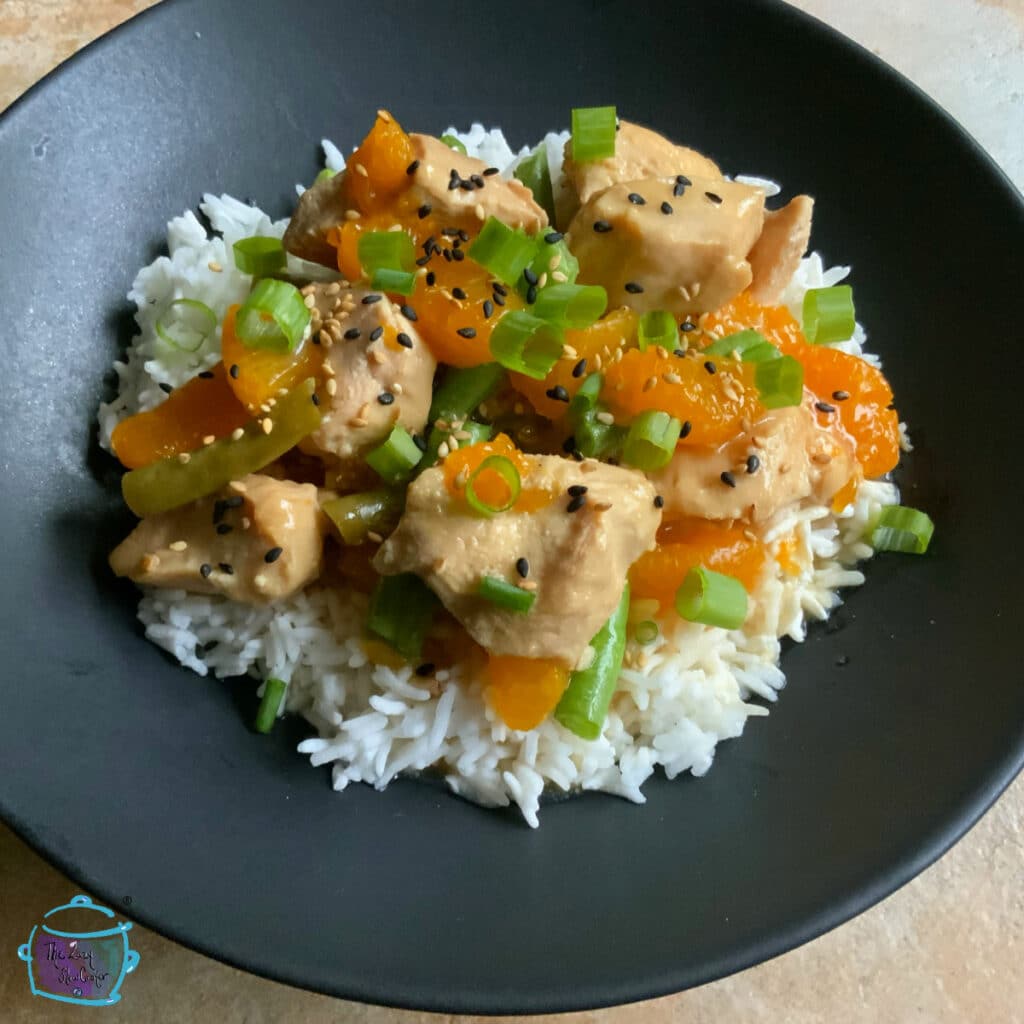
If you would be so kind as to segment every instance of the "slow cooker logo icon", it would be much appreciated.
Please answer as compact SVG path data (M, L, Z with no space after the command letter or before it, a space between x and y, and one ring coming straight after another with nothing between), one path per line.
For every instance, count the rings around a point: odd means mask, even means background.
M121 1000L120 988L125 976L136 968L141 957L129 947L127 933L134 926L129 922L114 922L115 911L94 903L87 895L77 895L67 904L53 908L44 915L44 923L34 926L27 942L18 948L18 957L27 964L30 987L33 994L61 1002L84 1005L111 1005ZM85 927L71 927L69 921L79 926L86 916L83 912L102 914L106 921L91 917Z

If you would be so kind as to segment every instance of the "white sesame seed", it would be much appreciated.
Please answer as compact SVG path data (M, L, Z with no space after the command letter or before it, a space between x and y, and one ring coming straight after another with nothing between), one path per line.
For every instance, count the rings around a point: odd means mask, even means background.
M316 300L314 295L311 294L304 297L304 304L308 309L312 309L316 305Z
M176 552L181 552L186 550L188 546L187 542L184 540L178 540L169 544L169 549Z
M344 218L349 221L357 221L362 218L360 212L354 209L350 209L345 211Z
M484 222L487 218L486 215L486 211L481 203L477 203L474 208L474 212L477 218Z
M208 269L216 273L221 273L223 269L222 265L218 262L214 260L208 261Z
M337 391L337 380L333 377L329 377L325 384L325 389L328 395L333 397Z
M609 412L602 411L602 412L597 413L595 418L600 422L607 425L613 425L615 421L614 416Z
M439 458L443 459L447 457L450 453L449 446L447 442L441 442L438 448L438 454Z
M233 430L231 436L232 439L237 441L243 437L245 432L243 428L239 427Z
M273 428L273 422L268 416L262 420L261 424L261 428L264 434L268 435L272 432Z
M560 283L564 283L568 281L567 275L563 272L559 270L551 272L551 278L556 282Z
M178 461L182 464L187 464L191 459L191 454L187 452L182 452L177 455Z
M354 171L364 177L369 177L368 172L364 165L358 162L353 165Z
M210 434L204 436L202 440L203 445L206 446L212 445L216 440L215 435Z
M378 543L382 543L383 539L383 536L375 531L367 531L367 537L371 542Z

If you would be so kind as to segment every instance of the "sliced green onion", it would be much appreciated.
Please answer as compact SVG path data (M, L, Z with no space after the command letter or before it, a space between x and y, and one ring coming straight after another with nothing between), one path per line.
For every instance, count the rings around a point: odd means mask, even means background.
M602 374L596 372L588 375L578 389L570 404L569 414L582 414L598 410L599 397L603 386L604 379Z
M417 468L417 472L430 468L438 462L441 443L448 443L455 431L449 430L440 430L435 427L431 432L429 436L426 450ZM495 432L492 425L480 423L472 420L465 420L458 432L469 436L456 439L459 447L466 447L490 440Z
M567 420L572 430L577 450L587 458L607 458L619 451L626 435L625 429L614 424L604 423L596 417L606 409L599 399L604 377L598 373L593 373L586 378L569 405Z
M768 343L764 335L755 330L744 330L718 339L701 350L701 355L725 357L737 352L741 358L745 358L747 352L760 346Z
M427 421L433 423L438 419L450 421L468 419L480 405L494 394L505 380L506 374L505 368L496 363L487 363L467 368L449 367L440 386L434 394Z
M366 461L386 483L396 485L408 477L423 455L407 431L399 424L395 424L387 439L366 456Z
M594 740L599 736L605 720L610 702L619 679L626 642L629 601L629 586L627 581L615 611L590 643L595 653L589 668L571 673L569 683L554 713L557 721L576 735L587 740Z
M556 283L571 284L576 282L579 270L579 262L572 253L563 237L556 237L556 241L547 241L548 237L552 235L551 231L544 229L534 236L535 250L529 266L538 279L546 273L550 282L556 272L566 280ZM528 282L521 276L516 289L525 296L529 288Z
M506 284L516 287L523 271L535 256L537 242L521 231L509 227L493 217L489 217L477 237L466 250L470 258Z
M467 155L467 149L463 142L455 136L451 134L445 134L440 137L440 141L453 150L459 152L464 155Z
M542 144L529 156L519 163L513 171L513 175L533 193L534 200L545 210L551 223L555 220L554 200L546 147Z
M910 507L896 505L885 507L881 512L877 522L870 534L870 544L877 551L890 551L906 553L922 554L926 552L934 531L934 523L926 513Z
M404 296L411 295L415 288L416 278L415 273L387 268L379 268L373 272L371 280L371 287L379 291L400 294Z
M746 590L738 579L697 566L689 571L677 592L675 603L678 614L686 620L727 629L736 629L742 626L747 614L748 599Z
M742 355L742 361L748 363L758 363L782 358L782 353L773 345L765 341L763 344L756 344L745 350Z
M188 298L180 298L171 302L166 309L156 321L155 328L157 335L167 344L176 350L187 352L196 352L217 327L217 317L213 310L203 302Z
M802 400L804 371L802 364L792 356L785 355L778 358L756 363L755 382L758 389L760 402L766 408L772 409L800 405Z
M271 275L287 265L286 253L280 239L263 236L250 236L234 243L233 248L234 261L237 269L243 273L259 276Z
M269 733L276 721L287 686L282 680L271 677L266 680L255 721L255 728L257 732L264 734Z
M439 602L436 596L419 577L411 573L381 577L371 597L367 625L368 630L382 639L409 661L415 661L420 657L422 646Z
M804 335L811 344L825 344L850 338L855 331L855 312L851 287L847 285L838 285L827 288L810 289L805 294L802 313Z
M535 593L525 590L498 577L484 576L480 581L477 591L478 595L501 608L519 613L526 613L530 611L536 599Z
M487 517L506 511L514 505L521 492L521 480L518 470L506 456L493 455L484 459L466 481L465 494L467 504L480 515ZM503 502L496 505L489 504L477 494L476 483L482 475L489 472L497 474L508 489L508 498Z
M630 426L623 446L622 457L625 463L647 472L662 468L671 460L681 433L681 421L662 411L646 410L634 419Z
M538 380L544 379L562 355L564 334L559 327L522 310L506 311L492 330L490 341L490 351L496 362L508 369Z
M674 318L669 312L662 310L646 312L641 316L638 327L638 347L642 352L650 346L660 346L672 352L677 346L678 326Z
M634 629L635 640L642 645L648 645L656 641L660 633L659 625L654 620L644 620L636 625Z
M314 180L314 185L326 180L333 178L338 172L334 170L326 167L319 172Z
M604 159L615 155L616 130L617 126L616 109L613 105L603 107L573 108L571 119L571 136L572 158L576 163Z
M245 346L251 348L262 348L283 352L292 351L302 337L310 321L310 313L298 288L285 281L269 278L264 278L257 282L249 296L239 310L236 319L236 333Z
M603 315L607 307L607 294L604 288L598 285L583 285L563 283L555 283L540 290L532 311L533 315L556 324L573 329L583 329L590 326Z
M380 489L373 491L346 495L323 503L322 510L331 519L346 546L362 544L371 532L382 534L389 532L396 526L401 515L404 497L401 491Z
M365 273L370 276L377 270L383 268L394 270L412 271L415 266L415 248L412 238L404 231L369 231L360 234L357 247L358 259Z

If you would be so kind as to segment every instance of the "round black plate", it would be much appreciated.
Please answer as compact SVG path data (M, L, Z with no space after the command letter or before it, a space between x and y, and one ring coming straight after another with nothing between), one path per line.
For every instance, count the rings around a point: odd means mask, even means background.
M619 1003L693 986L784 951L857 913L922 870L977 818L1019 769L1024 753L1024 693L1017 645L1024 566L1014 524L1024 501L1019 464L1019 254L1024 244L1022 200L975 144L922 95L871 56L810 19L778 3L679 0L663 3L376 3L200 1L162 5L90 48L19 101L0 123L0 301L4 322L0 444L3 574L0 810L13 827L70 875L135 918L207 954L291 983L362 1000L450 1011L552 1011ZM546 807L539 832L506 813L481 810L426 782L402 781L381 794L359 786L340 796L293 751L301 723L262 737L251 733L252 685L198 680L146 644L133 620L134 592L109 578L104 555L130 524L118 501L115 465L95 447L94 413L110 363L132 332L124 295L137 268L157 253L165 222L209 190L251 197L281 216L316 170L321 136L351 146L384 106L411 128L435 131L475 119L502 125L516 146L567 122L570 106L605 103L711 154L728 170L765 173L817 198L814 244L831 261L852 263L859 313L885 363L917 445L900 476L906 500L935 516L936 538L927 558L881 557L833 625L784 655L790 685L770 719L752 722L742 741L724 744L707 779L651 780L644 808L598 794Z

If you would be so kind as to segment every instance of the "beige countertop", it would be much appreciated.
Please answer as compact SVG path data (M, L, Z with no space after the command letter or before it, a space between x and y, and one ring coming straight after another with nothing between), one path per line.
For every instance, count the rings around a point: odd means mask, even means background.
M887 1022L931 1024L1024 1022L1024 781L1021 777L965 839L934 866L877 907L819 939L770 962L699 989L647 1003L550 1019L570 1024L717 1024L721 1022ZM0 974L0 1018L20 1022L80 1020L96 1012L104 1021L357 1022L364 1024L466 1024L471 1019L410 1013L344 1002L296 990L240 972L194 953L140 927L133 934L133 946L142 953L141 969L126 982L122 1004L98 1012L32 998L14 952L43 912L74 894L78 889L0 825L0 950L7 959ZM983 143L1019 187L1024 187L1024 0L801 0L796 4L853 37L905 73L940 102ZM0 109L68 55L151 3L145 0L0 0Z

